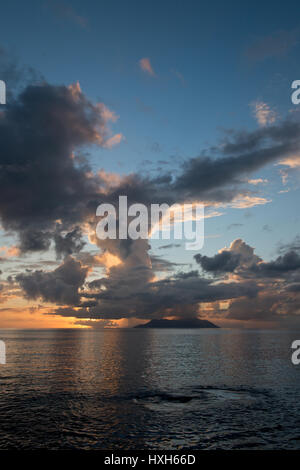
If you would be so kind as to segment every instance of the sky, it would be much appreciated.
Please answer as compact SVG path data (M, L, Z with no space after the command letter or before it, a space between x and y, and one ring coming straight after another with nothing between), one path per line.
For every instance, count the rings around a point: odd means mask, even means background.
M128 327L156 318L205 318L223 327L254 328L284 328L297 325L300 312L300 248L298 207L300 166L300 105L293 105L291 83L299 78L300 29L297 1L271 2L127 1L10 1L1 7L0 50L0 80L6 81L7 105L0 105L0 271L0 328L77 328ZM205 207L204 246L199 251L186 250L185 240L99 240L96 236L96 207L102 203L116 203L120 195L127 195L129 203L162 204L202 203Z

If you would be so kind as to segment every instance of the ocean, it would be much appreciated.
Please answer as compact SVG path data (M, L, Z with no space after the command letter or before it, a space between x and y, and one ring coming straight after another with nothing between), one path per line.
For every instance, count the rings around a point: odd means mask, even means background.
M148 329L58 330L0 330L0 340L5 341L7 363L0 366L0 449L95 449L116 450L157 449L161 450L186 449L300 449L300 367L291 363L291 343L300 337L300 331L217 329L171 330Z

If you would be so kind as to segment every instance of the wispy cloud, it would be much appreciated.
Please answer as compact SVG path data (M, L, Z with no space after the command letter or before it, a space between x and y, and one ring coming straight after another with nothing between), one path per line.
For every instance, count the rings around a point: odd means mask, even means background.
M253 196L249 196L245 195L236 198L230 203L230 207L238 209L243 209L253 207L259 205L263 205L271 202L271 200L263 197Z
M176 76L183 86L186 86L186 81L182 73L181 73L177 70L176 69L172 69L171 72Z
M140 59L139 63L141 70L150 75L154 77L155 76L156 76L155 72L152 66L149 58L143 58L141 59Z
M260 184L264 184L269 182L268 181L267 179L258 178L256 179L252 179L248 180L248 183L256 186Z
M300 33L298 29L290 31L282 30L260 38L253 42L251 46L246 50L246 56L250 62L257 62L262 61L269 58L275 57L279 57L283 56L289 52L292 48L298 44L299 40Z
M65 2L59 1L52 1L48 0L47 4L51 9L57 18L59 18L65 20L65 19L70 21L74 23L80 27L86 29L88 26L88 19L83 16L78 14L71 5Z
M281 160L278 164L278 165L282 165L287 166L291 168L296 168L300 167L300 155L293 155L295 156L284 158L286 159Z
M271 108L268 104L262 101L256 101L250 104L250 105L253 111L253 115L254 115L258 123L261 127L264 127L275 122L277 118L277 113L273 110Z
M105 148L109 148L109 149L116 145L118 145L124 138L123 134L119 133L120 134L116 134L108 139L106 141L104 145Z

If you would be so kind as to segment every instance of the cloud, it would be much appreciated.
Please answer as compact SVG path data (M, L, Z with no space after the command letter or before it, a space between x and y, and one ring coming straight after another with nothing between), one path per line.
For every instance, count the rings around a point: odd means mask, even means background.
M166 278L160 280L156 277L155 272L170 273L174 268L174 264L160 257L148 255L149 246L147 240L109 240L104 245L108 255L118 258L118 263L106 263L106 276L85 283L80 292L80 303L77 295L76 309L71 306L54 309L52 314L83 319L107 319L138 318L142 319L161 318L170 315L181 317L199 315L199 302L208 302L235 298L241 296L256 295L258 289L252 281L246 282L241 286L235 282L220 282L215 285L212 280L201 278L196 270L189 273L180 273L174 276L169 274Z
M269 58L278 58L282 57L290 51L294 47L299 43L299 29L288 31L284 30L273 33L260 38L253 42L253 43L246 51L246 56L248 60L252 63L263 61Z
M229 300L225 313L217 304L213 304L213 315L227 320L258 321L272 321L274 325L288 324L292 322L296 323L300 313L300 263L299 248L297 240L292 244L281 247L284 253L271 261L264 261L254 253L254 249L248 245L243 240L239 239L233 242L229 248L225 248L215 255L211 257L196 255L196 259L203 269L220 279L235 280L240 286L252 279L257 288L257 295L242 296Z
M293 156L286 158L278 163L280 165L288 166L288 167L293 169L296 168L300 167L300 155L293 155Z
M254 196L242 195L244 196L239 196L235 197L231 203L228 205L233 208L240 209L250 208L259 205L264 205L271 202L271 200L263 197Z
M199 303L238 297L242 295L247 296L256 295L257 289L252 282L241 286L236 283L220 283L214 286L211 280L201 278L193 273L193 275L187 275L180 278L171 278L145 284L138 284L133 292L132 283L122 277L117 285L110 279L102 279L105 290L92 294L83 293L86 297L97 301L97 305L86 308L72 309L60 309L53 312L55 314L80 318L103 319L139 318L143 319L154 318L161 318L172 315L181 318L199 315Z
M2 142L0 184L0 217L4 229L16 232L19 238L19 247L22 252L46 250L51 246L51 240L61 240L57 235L57 220L61 221L58 229L69 234L77 225L95 222L95 209L100 202L117 202L119 194L126 194L130 202L140 202L146 204L165 202L169 203L201 200L207 204L229 204L238 209L266 203L270 200L254 194L244 187L245 177L269 163L293 158L299 150L300 128L298 121L286 121L251 132L233 132L216 147L204 151L200 156L186 160L174 175L169 171L162 172L158 177L149 177L143 172L112 179L104 171L94 174L88 164L80 154L82 148L93 145L107 148L123 139L121 133L111 137L107 122L115 122L118 116L102 104L93 104L83 94L78 83L70 87L54 86L44 83L26 87L22 93L9 103L0 122L0 137Z
M79 320L75 322L75 325L79 325L83 326L90 327L96 330L106 328L113 328L117 326L115 322L110 320Z
M229 230L233 228L238 228L244 226L244 224L240 223L231 223L233 224L229 224L227 228L227 230Z
M79 261L77 261L71 257L67 257L60 266L53 271L49 272L39 271L35 271L32 273L22 274L16 275L16 280L20 285L28 299L41 299L48 303L76 305L80 302L79 288L83 285L88 271L88 267L83 267Z
M65 258L61 265L53 271L38 270L17 275L17 280L28 299L40 299L61 306L52 310L53 315L72 316L84 321L93 319L148 318L160 318L168 316L200 315L200 304L227 301L233 306L235 299L260 297L263 287L271 296L272 286L279 276L283 290L296 297L296 292L287 290L288 286L297 284L298 266L285 270L291 259L275 260L269 268L242 239L236 240L226 249L212 257L195 258L204 270L214 276L208 279L196 273L172 276L175 264L149 254L150 246L148 240L97 240L95 236L96 208L101 202L117 203L119 195L127 195L129 204L136 202L147 204L203 201L207 208L226 207L244 208L268 202L267 198L259 196L247 184L251 174L268 164L293 158L299 153L300 125L296 120L287 120L265 126L251 132L230 132L215 146L204 150L200 155L186 160L173 172L166 170L153 177L145 171L122 176L100 172L94 173L82 154L82 150L94 145L104 149L112 138L108 123L116 122L118 116L103 105L90 102L77 84L70 87L42 84L28 86L8 104L0 121L1 154L0 159L0 218L4 230L18 235L18 247L22 253L49 249L54 242L58 258ZM82 233L88 233L91 242L98 247L99 253L93 254L82 253ZM104 268L100 276L87 280L88 266ZM164 279L157 279L156 272L163 273Z
M66 2L61 1L63 0L56 1L52 1L48 0L47 2L47 6L49 6L57 18L61 19L68 20L79 26L84 29L86 29L88 25L88 20L87 18L83 16L78 14L72 6Z
M176 248L181 246L180 244L176 244L173 243L169 244L163 245L159 247L160 251L162 249L167 249Z
M197 263L201 265L202 269L207 272L217 275L221 273L230 273L234 272L237 268L243 266L243 267L251 265L260 261L260 258L254 255L254 249L248 245L241 239L235 239L231 244L229 248L224 248L217 254L212 257L204 256L200 254L196 254L194 257Z
M201 266L206 272L211 272L215 274L222 272L233 272L240 262L240 254L234 253L230 251L223 251L217 254L212 257L205 256L200 254L195 255L195 259Z
M120 144L120 143L124 138L124 137L120 132L119 134L115 134L115 135L107 139L105 143L104 142L104 147L109 149L115 146L116 145Z
M103 119L107 122L111 121L112 122L116 122L119 118L119 117L114 111L110 109L103 103L97 103L97 108L99 109Z
M272 231L271 227L267 224L265 224L264 226L263 224L262 230L266 232L272 232Z
M243 298L237 299L230 304L227 315L227 319L231 320L231 319L244 321L250 321L255 320L259 322L265 321L280 320L280 317L276 319L277 315L276 312L280 304L280 298L277 293L271 292L259 294L256 298Z
M139 65L142 71L143 71L154 77L156 75L152 66L149 58L143 58L139 60Z
M268 180L266 179L258 178L256 179L252 179L248 180L248 184L251 184L256 186L260 184L264 184L268 183Z
M30 84L37 83L43 83L44 81L43 76L31 67L27 65L20 65L17 59L11 50L8 50L0 45L0 75L1 79L5 82L6 86L7 102L14 98L14 93L24 87Z
M153 142L150 146L150 151L154 153L160 153L162 152L162 148L160 144L157 142ZM160 161L157 163L162 164L167 164L165 163L166 162L162 163L162 161Z
M256 276L265 277L280 277L292 272L300 270L300 256L297 252L293 251L289 251L283 255L281 255L273 261L269 262L261 262L252 266L251 265L251 270Z
M199 198L209 201L231 201L241 192L240 187L246 177L268 164L288 157L293 158L300 146L300 126L298 121L286 120L278 124L274 124L251 132L233 132L218 146L210 149L211 155L208 155L209 150L197 157L186 160L182 166L182 170L170 186L172 188L187 199L192 198Z
M0 247L0 252L4 254L3 255L4 258L17 257L20 255L20 250L15 246L4 246Z
M54 236L55 248L58 259L65 256L70 255L74 253L79 253L86 243L82 239L82 233L81 228L77 226L72 231L67 233L64 235L58 232Z
M151 255L150 258L151 262L151 266L154 272L169 272L173 271L175 267L179 265L179 263L177 263L166 260L159 256L153 255Z
M268 104L261 101L257 101L253 103L251 103L252 110L253 108L253 113L259 125L263 127L273 123L276 121L277 117L277 113L273 110L272 110Z
M4 229L17 232L19 239L19 247L22 252L31 251L47 250L53 237L57 232L56 220L61 220L60 229L67 231L85 220L90 215L94 216L103 185L101 175L92 174L87 162L79 156L81 148L88 145L96 145L102 147L110 146L121 138L110 137L110 130L107 126L108 114L107 108L92 104L82 93L78 84L69 87L61 86L52 86L45 83L40 85L27 86L18 97L8 103L0 121L0 137L2 144L0 160L1 169L0 176L0 217Z
M289 251L294 251L299 252L300 250L300 235L297 235L293 241L289 243L281 243L279 246L278 252L281 254L284 254Z
M182 86L186 86L186 81L182 73L181 73L177 70L176 69L172 69L171 72L177 77L180 82L181 82Z

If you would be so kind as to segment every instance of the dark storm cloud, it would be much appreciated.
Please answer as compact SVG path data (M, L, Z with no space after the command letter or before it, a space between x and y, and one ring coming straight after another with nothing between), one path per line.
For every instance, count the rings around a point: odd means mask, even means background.
M79 253L86 243L82 241L82 233L80 227L75 227L72 231L68 233L64 236L59 233L54 235L55 247L56 253L58 258L75 253Z
M180 272L175 275L174 276L175 279L185 279L199 277L199 272L196 270L192 270L194 271L184 272Z
M251 280L256 284L258 291L256 296L245 296L242 294L237 298L231 301L225 317L231 319L248 321L252 320L269 321L280 323L288 321L297 321L297 316L300 315L300 254L294 251L289 251L268 262L264 261L254 253L253 248L248 245L242 240L238 239L233 242L229 248L212 257L206 257L203 264L221 279L233 271L235 280L240 285ZM230 266L228 270L226 265L227 257L223 258L218 256L224 253L228 254L231 261L231 256L238 254L237 262L235 266ZM218 316L218 305L214 309L214 314ZM201 264L202 258L195 255ZM224 312L220 311L219 315L224 317Z
M279 257L273 261L269 262L262 262L258 264L251 266L251 270L255 275L263 277L270 277L283 276L291 272L295 271L300 270L300 255L294 251L290 251Z
M46 302L50 302L58 304L78 305L80 297L79 289L84 283L87 273L87 268L82 266L81 263L70 257L65 259L63 264L53 271L49 272L45 272L41 270L30 273L17 275L16 280L20 285L28 299L38 299L40 298Z
M286 276L293 272L300 270L300 255L295 251L288 251L284 254L279 256L274 260L269 262L265 262L259 257L254 254L254 249L248 245L241 239L236 239L228 249L224 249L219 253L211 257L197 254L194 257L197 263L200 264L204 271L218 275L228 273L235 273L244 278L254 277L259 278L278 277Z
M179 244L172 243L170 244L163 245L158 248L159 250L166 249L176 248L182 246Z
M237 267L240 263L240 258L241 258L240 254L228 251L224 251L217 254L212 257L205 256L197 253L194 257L197 263L200 264L204 271L215 273L229 272L233 272Z
M281 243L279 247L278 251L280 254L284 254L289 251L293 251L300 252L300 237L298 234L292 242L283 244Z
M183 165L182 172L174 182L172 186L175 192L185 194L186 198L200 198L213 201L231 201L238 193L244 177L256 171L269 163L276 161L284 156L291 156L300 149L300 122L287 120L279 124L264 128L251 132L244 132L234 133L223 142L222 147L211 149L216 156L201 156L187 160Z
M169 204L199 200L209 203L229 203L239 196L244 195L250 196L256 194L245 185L245 178L266 165L288 157L292 159L300 149L300 123L295 120L287 120L282 122L250 132L229 132L225 139L221 141L219 145L202 152L200 156L188 159L178 168L173 171L160 172L159 176L151 177L144 173L135 173L122 178L119 185L111 188L106 197L112 202L117 202L119 194L126 194L128 198L128 203L139 202L147 205L165 202Z
M49 249L51 244L51 233L46 231L47 232L41 232L36 229L32 228L26 228L19 232L19 247L22 253L26 252L45 251Z
M294 283L296 284L291 284L287 287L287 291L290 292L300 293L300 283Z
M101 186L101 178L88 176L89 168L87 164L75 160L73 151L89 144L105 145L107 134L106 121L99 108L91 104L76 87L54 86L45 84L38 86L28 86L17 99L9 102L0 120L0 139L1 143L0 166L0 216L4 229L18 232L21 251L34 251L47 249L50 243L50 239L57 231L56 220L61 219L61 229L65 230L84 220L88 214L94 214L99 201L99 190ZM60 255L62 246L70 242L70 236L63 242L57 234L56 239L59 245L58 251Z
M179 265L179 263L175 263L164 259L161 257L155 255L151 255L150 258L153 270L156 272L160 271L163 272L172 271L174 268L175 267Z
M231 244L229 248L222 249L222 251L211 257L197 254L193 257L199 265L200 264L203 270L215 275L219 275L227 273L232 273L236 271L240 272L241 269L248 271L253 266L262 260L254 254L254 249L248 245L241 239L236 239Z
M252 298L257 295L258 287L252 282L242 284L234 283L220 283L216 285L209 280L200 277L193 272L189 275L173 278L169 278L159 281L141 284L132 291L132 284L124 278L121 284L104 277L97 287L101 286L105 289L89 294L83 293L83 297L91 298L98 301L97 306L77 309L61 308L53 312L59 315L95 319L115 319L136 317L141 318L162 318L168 315L176 316L181 318L187 316L198 316L198 302L210 302L243 296Z
M115 201L119 194L126 194L131 202L141 202L146 204L166 202L170 204L192 200L202 200L213 203L225 203L230 202L240 195L253 195L245 185L246 177L268 164L287 157L292 158L300 151L300 123L295 120L287 120L282 122L250 132L230 132L224 140L217 146L204 151L200 156L186 160L177 170L175 174L168 171L162 173L157 177L151 177L140 174L134 174L124 178L118 187L111 191L109 196Z
M21 88L23 88L28 84L37 83L37 82L41 83L43 79L42 75L36 71L30 66L20 65L17 59L13 55L12 53L0 45L0 77L6 84L7 101L13 98L15 92Z
M300 310L300 263L299 256L289 252L269 262L264 262L254 253L254 249L238 238L226 249L214 256L205 258L204 265L220 278L216 281L202 277L197 270L179 273L160 280L155 279L152 265L146 265L145 248L141 242L133 251L129 250L121 265L110 268L108 275L87 283L85 282L87 270L78 262L69 257L59 268L47 273L39 271L17 276L17 280L29 298L42 298L46 301L69 305L53 310L52 314L93 320L131 318L149 319L170 316L181 318L201 315L200 304L213 304L213 316L231 320L280 322L285 318L296 318ZM223 311L217 302L230 301L227 310ZM77 272L74 280L70 280L70 274ZM196 256L201 265L203 259ZM226 278L233 273L235 278Z

